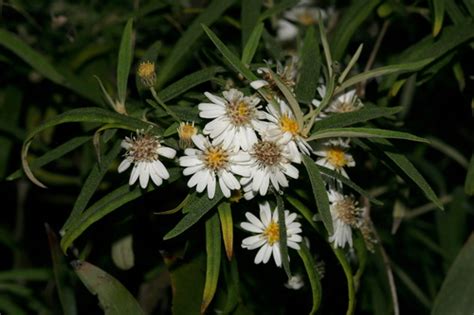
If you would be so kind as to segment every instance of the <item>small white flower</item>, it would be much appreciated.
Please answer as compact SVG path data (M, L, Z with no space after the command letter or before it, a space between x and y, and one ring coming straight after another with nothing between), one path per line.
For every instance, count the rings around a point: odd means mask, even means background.
M347 151L349 148L349 141L348 139L345 141L341 139L335 140L329 140L321 144L318 149L314 150L314 154L320 157L316 161L317 164L328 168L340 173L348 179L348 175L344 168L345 167L355 167L355 162L351 154L347 153Z
M334 246L343 248L347 243L351 248L353 244L352 239L352 228L356 228L360 225L363 209L359 208L357 202L352 197L343 195L337 191L330 189L328 195L330 203L330 210L332 218L334 233L329 238L329 242L334 243Z
M298 169L291 164L292 156L286 147L276 142L267 140L261 140L255 144L249 152L250 158L247 168L249 175L241 178L241 183L244 187L244 195L247 200L251 199L258 193L263 196L267 194L270 184L278 191L282 187L288 187L289 184L286 176L297 179L299 175Z
M332 7L327 11L315 6L313 1L309 0L302 0L295 6L283 14L283 18L278 20L277 25L277 40L285 42L294 40L297 36L299 31L298 24L305 26L313 25L317 24L321 21L326 21L333 11Z
M246 97L243 93L235 89L231 89L223 92L224 98L206 92L205 95L212 103L200 103L198 107L200 111L200 118L214 119L204 127L203 133L210 136L213 139L212 144L217 145L222 144L225 149L230 148L236 150L240 149L247 150L257 141L257 136L255 130L260 128L260 119L264 117L263 111L258 110L259 97L254 96Z
M199 134L191 137L197 149L189 148L184 151L186 155L179 158L179 162L180 166L184 167L183 174L186 176L192 175L187 184L191 188L196 186L196 192L202 192L207 186L207 194L210 199L214 198L217 183L216 176L223 195L227 198L231 196L231 190L240 189L240 184L234 174L245 176L249 176L249 171L245 164L249 162L249 155L242 151L236 152L224 149L222 145L212 145L207 138Z
M280 112L271 105L268 105L266 118L271 122L266 125L266 127L263 132L268 139L285 144L288 148L290 153L293 158L292 161L296 163L301 163L301 153L309 155L312 149L301 134L301 128L295 118L289 106L285 102L280 100L279 102L280 106Z
M323 110L323 113L319 116L324 117L328 114L335 113L344 113L356 111L362 108L363 104L356 94L356 90L354 89L339 95ZM326 91L326 87L323 85L318 87L318 91L321 97L324 98ZM321 102L315 99L311 101L314 106L319 107Z
M304 285L303 277L299 274L296 274L290 278L285 285L286 288L294 290L297 290L301 289Z
M249 222L242 222L241 227L245 230L256 234L242 240L242 247L251 250L259 248L254 261L256 265L262 262L267 263L272 255L277 266L281 267L280 237L280 233L278 221L278 210L274 208L273 216L268 202L259 205L260 211L260 219L248 211L245 215ZM295 221L296 217L296 213L291 213L287 210L284 210L287 238L287 243L288 247L297 250L301 249L298 243L302 242L302 237L298 234L302 232L301 224Z
M161 185L163 181L169 178L169 173L163 164L159 159L160 155L171 159L175 157L176 153L174 149L167 147L161 145L160 138L157 136L146 133L142 130L137 132L137 136L127 137L121 143L122 148L126 149L125 158L120 164L118 168L118 172L121 173L128 169L133 163L133 166L129 181L129 185L133 185L139 178L140 185L143 189L147 187L150 177L157 186Z

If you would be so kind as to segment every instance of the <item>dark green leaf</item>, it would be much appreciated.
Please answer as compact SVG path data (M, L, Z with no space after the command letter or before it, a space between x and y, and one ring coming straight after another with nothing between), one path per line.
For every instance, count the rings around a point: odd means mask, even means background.
M242 56L241 60L244 65L249 65L251 62L257 50L259 44L263 29L263 23L259 23L253 30L248 41L243 50Z
M266 19L276 15L285 10L296 5L298 2L298 0L284 0L278 3L279 4L274 5L262 13L259 19L260 23Z
M285 213L284 202L281 196L275 193L277 204L278 217L279 231L279 246L281 254L281 258L283 267L289 279L291 278L291 273L289 263L288 249L287 242L287 231Z
M124 286L116 279L109 274L88 262L76 260L72 264L73 268L80 279L90 292L98 297L101 307L106 315L143 315L145 314L136 300Z
M465 181L464 189L465 193L472 196L473 194L474 196L474 153L471 157L468 170Z
M454 315L474 314L474 305L472 302L472 296L474 296L474 234L472 234L456 258L449 271L434 302L434 306L431 313L433 315L443 315L447 314Z
M164 236L164 240L170 239L175 237L186 231L188 229L193 225L210 210L218 204L223 197L223 195L220 189L216 187L216 193L213 199L209 199L206 193L202 194L199 199L194 202L190 202L184 207L183 212L187 213L183 219L170 231Z
M306 103L308 103L314 98L320 75L321 61L321 54L319 48L319 38L316 34L314 27L311 27L307 29L304 40L302 49L300 55L301 60L298 82L296 86L295 92L299 101Z
M133 55L133 41L132 37L133 23L133 19L129 19L127 22L123 32L118 56L117 75L117 87L118 99L121 104L125 104L126 95L128 78L130 71Z
M347 8L344 12L341 20L339 21L332 37L332 55L334 60L342 60L347 46L350 40L357 31L361 25L369 16L380 2L380 0L361 0L352 2L353 4Z
M445 9L445 0L432 0L433 12L433 17L434 19L433 24L433 28L432 33L435 38L438 35L442 28L443 24Z
M254 29L258 22L258 17L259 17L262 4L262 0L242 0L241 13L242 42L242 47L246 46L249 39L250 35Z
M355 295L354 280L351 267L347 259L343 250L338 248L331 247L343 269L344 273L346 277L348 292L348 305L346 314L349 315L354 314L355 308Z
M318 131L312 134L306 141L311 141L319 139L332 138L339 137L343 137L370 138L387 138L400 139L421 142L429 142L428 140L403 132L388 130L372 128L352 127L354 128L331 128L323 130Z
M301 242L300 245L301 248L298 253L303 261L309 281L311 286L312 298L313 301L312 308L309 314L315 314L319 308L321 301L322 295L322 291L319 274L315 268L316 264L311 253L304 242Z
M287 193L284 198L295 208L299 211L310 225L315 229L316 229L316 224L314 220L313 219L314 213L299 200L290 196Z
M403 107L394 107L390 108L384 107L364 107L361 109L356 111L344 113L339 113L333 114L328 117L316 122L314 126L312 131L317 131L332 128L339 128L348 126L374 119L381 117L393 115L403 110Z
M327 231L329 235L333 234L332 216L331 216L328 197L325 184L321 176L319 169L314 161L309 157L305 155L302 155L304 165L308 173L311 184L313 194L320 216Z
M227 257L229 261L233 258L233 242L234 238L233 229L233 222L231 204L228 202L223 202L219 204L218 209L219 217L221 224L222 233L222 237Z

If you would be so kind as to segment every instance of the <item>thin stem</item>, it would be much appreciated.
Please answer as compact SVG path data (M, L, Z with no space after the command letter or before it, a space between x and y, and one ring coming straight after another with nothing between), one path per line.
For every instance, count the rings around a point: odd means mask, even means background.
M181 121L175 113L169 109L167 105L160 99L155 90L154 87L150 87L150 90L153 96L157 102L165 111L165 112L178 122L182 122Z
M438 208L438 206L431 202L416 208L404 215L403 219L412 219L418 216L426 213L436 209ZM446 204L452 201L453 197L451 195L447 195L445 196L441 196L439 200L442 205Z
M329 84L325 94L319 106L312 112L312 116L309 122L303 130L302 135L306 137L311 130L316 120L316 118L320 113L330 102L333 96L336 84L335 85L336 77L332 76L329 81Z

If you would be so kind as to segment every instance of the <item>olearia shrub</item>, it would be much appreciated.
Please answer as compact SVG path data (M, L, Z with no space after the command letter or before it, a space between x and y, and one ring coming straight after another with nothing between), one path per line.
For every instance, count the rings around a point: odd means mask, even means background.
M157 313L287 314L358 314L357 309L375 314L399 314L397 292L393 278L393 267L383 246L398 237L387 231L386 219L400 220L400 212L387 210L380 222L371 213L407 198L409 192L433 208L442 209L447 200L438 197L420 171L403 153L406 148L427 146L431 141L418 135L426 132L404 128L403 121L407 92L454 57L453 50L464 48L474 36L472 30L455 33L465 23L472 23L472 17L444 20L437 0L425 8L373 0L355 1L348 7L304 1L213 1L198 10L199 15L175 38L169 36L155 43L147 41L152 25L140 22L150 13L139 11L127 20L118 47L115 80L96 73L96 85L102 94L99 104L65 110L30 131L23 141L22 156L23 171L33 183L45 188L49 178L36 176L45 164L58 159L89 141L94 149L86 152L92 161L81 182L82 187L56 240L53 229L47 231L57 260L65 259L61 251L73 262L70 268L98 299L106 314L145 314L142 306L120 282L99 268L101 261L87 262L91 233L100 233L106 221L119 231L106 257L125 273L139 265L145 283L157 275L163 284L161 290L150 289L157 301L148 303ZM434 33L400 53L384 57L383 38L398 11L406 8L432 15ZM81 123L82 135L65 134L65 143L35 159L29 159L36 138L49 129L68 123ZM88 93L65 75L55 81L56 70L37 63L10 47L44 76L83 96ZM153 239L146 255L134 255L142 232L154 228ZM387 301L379 310L363 291L382 294ZM145 213L147 223L132 230L129 223ZM63 307L68 307L64 293L58 293ZM176 9L180 5L163 3L160 13L169 5ZM449 15L458 6L446 4ZM381 272L383 281L374 280Z

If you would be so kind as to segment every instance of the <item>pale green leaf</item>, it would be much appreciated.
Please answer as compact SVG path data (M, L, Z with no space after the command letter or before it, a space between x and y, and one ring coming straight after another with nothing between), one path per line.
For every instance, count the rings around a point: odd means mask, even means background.
M256 26L253 30L248 41L247 42L243 50L241 60L244 65L248 65L251 63L254 56L257 50L259 44L263 29L263 23L260 23L256 25Z
M349 138L353 137L360 138L387 138L400 139L427 143L429 141L423 138L412 135L408 133L396 131L382 129L370 128L355 127L351 128L331 128L318 131L312 134L306 141L311 141L321 139L340 137L345 137Z
M233 241L234 237L233 232L233 222L231 204L228 202L223 202L219 204L218 209L219 217L221 224L222 236L227 257L230 262L233 256Z
M279 194L275 193L277 205L278 218L279 230L279 245L281 256L280 254L283 267L289 279L291 278L291 273L290 269L288 252L287 237L287 231L286 220L284 212L285 212L285 208L283 198Z
M125 103L127 87L128 78L130 71L133 55L133 40L132 36L133 26L133 19L129 19L127 22L123 32L118 56L117 73L117 89L118 99L121 104Z
M314 98L320 75L321 63L321 56L319 48L319 38L316 34L314 27L311 27L307 29L300 54L301 62L299 69L299 75L298 82L295 89L295 92L299 101L309 103Z
M201 308L201 314L204 314L212 300L216 292L219 276L221 257L221 234L218 214L214 213L206 222L205 226L206 234L206 252L207 258L206 273L206 277Z
M304 264L307 275L310 282L313 302L311 311L308 313L312 315L316 313L318 309L321 303L322 295L322 289L319 275L315 267L316 263L311 253L304 242L301 242L300 247L302 248L298 252Z
M72 263L74 270L80 279L90 292L98 297L101 307L106 315L143 315L145 314L136 300L124 286L116 279L109 274L97 267L87 262L77 260Z
M258 17L259 19L260 12L262 5L262 0L242 0L241 11L241 18L242 40L242 47L246 46L248 41L258 22Z

